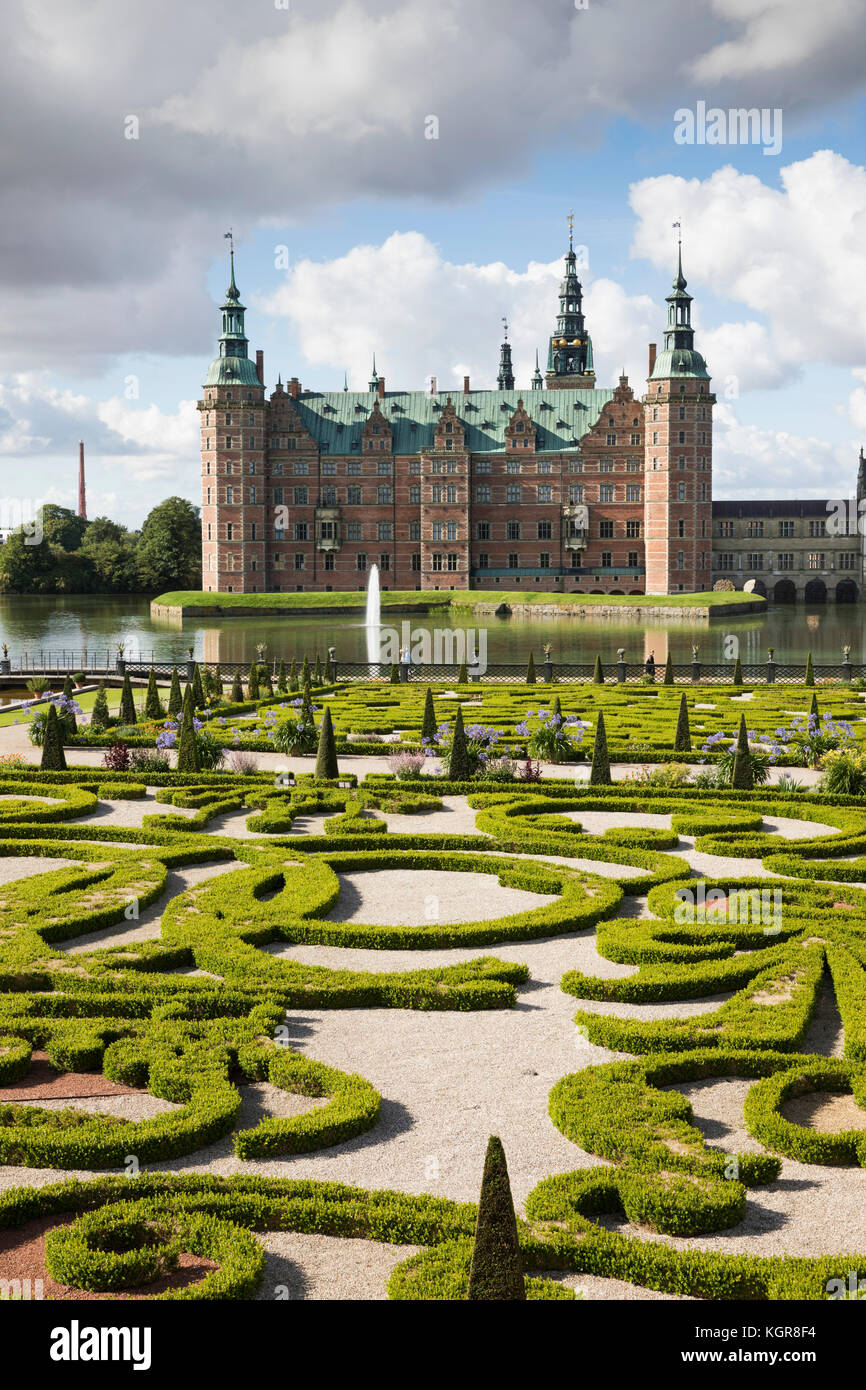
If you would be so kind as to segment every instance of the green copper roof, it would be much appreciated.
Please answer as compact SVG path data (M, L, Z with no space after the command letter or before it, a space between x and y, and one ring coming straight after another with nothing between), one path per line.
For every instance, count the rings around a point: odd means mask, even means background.
M255 363L245 356L222 356L212 360L204 382L204 386L229 385L260 385Z
M434 448L434 429L450 393L457 415L466 425L466 448L473 453L505 451L505 432L520 399L537 429L537 448L542 451L572 450L594 424L613 395L613 390L514 390L508 391L440 392L435 396L422 392L388 392L380 403L381 413L394 432L394 452L406 455ZM326 393L302 392L297 402L298 417L325 451L335 454L351 453L353 444L360 446L361 432L377 398L373 392L336 392Z
M658 354L650 380L684 377L709 379L709 374L704 360L701 354L693 348L678 347L664 350Z

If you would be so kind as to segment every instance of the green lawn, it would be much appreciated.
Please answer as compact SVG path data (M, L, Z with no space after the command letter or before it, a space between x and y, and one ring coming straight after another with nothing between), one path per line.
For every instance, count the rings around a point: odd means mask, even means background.
M575 606L612 605L627 608L650 605L654 607L716 606L734 604L744 608L764 606L765 601L761 596L740 591L671 594L661 596L546 593L536 591L464 590L423 590L401 591L383 590L381 596L382 608L420 603L428 607L463 608L491 602L534 606L555 604ZM172 607L203 607L227 610L236 607L267 609L347 607L363 608L366 603L366 591L306 593L223 593L206 591L172 591L157 596L152 603Z

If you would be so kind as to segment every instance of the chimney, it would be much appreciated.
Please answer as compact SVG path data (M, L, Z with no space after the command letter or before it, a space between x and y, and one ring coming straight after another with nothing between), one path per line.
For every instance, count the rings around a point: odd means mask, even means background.
M652 376L656 360L656 354L657 348L655 343L649 343L649 366L648 375Z
M470 378L468 375L464 377L464 384L463 388L464 394L470 394Z
M378 397L380 400L384 400L386 383L384 377L378 377Z
M301 388L300 383L297 377L293 377L288 383L290 396L293 400L297 400L299 397Z
M436 395L437 393L437 380L436 376L431 376L431 388L430 392L431 396Z
M257 374L260 384L264 386L264 381L263 350L256 350L256 368Z
M77 513L78 517L86 520L87 515L86 510L86 496L85 473L84 450L84 442L79 440L79 462L78 485L78 504Z

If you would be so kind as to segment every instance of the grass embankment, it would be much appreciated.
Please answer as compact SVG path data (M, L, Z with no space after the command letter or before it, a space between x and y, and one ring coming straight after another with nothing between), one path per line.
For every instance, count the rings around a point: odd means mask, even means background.
M383 608L420 604L440 608L472 608L482 603L537 606L552 605L585 607L606 605L626 608L643 607L714 607L734 604L744 608L763 607L766 602L761 596L740 591L726 592L680 593L669 595L619 595L556 593L521 590L508 591L475 589L471 590L382 590L381 603ZM151 602L164 607L229 609L233 608L279 609L363 608L366 604L366 590L340 592L276 593L222 593L210 591L172 591L157 596Z

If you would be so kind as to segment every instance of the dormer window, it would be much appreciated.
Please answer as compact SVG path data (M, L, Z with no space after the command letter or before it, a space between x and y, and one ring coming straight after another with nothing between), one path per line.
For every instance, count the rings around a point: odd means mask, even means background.
M516 433L523 433L525 429L524 422L518 422L515 427Z
M445 423L445 432L451 434L449 433L453 433L453 423L449 421Z

